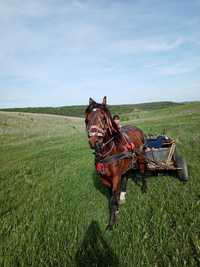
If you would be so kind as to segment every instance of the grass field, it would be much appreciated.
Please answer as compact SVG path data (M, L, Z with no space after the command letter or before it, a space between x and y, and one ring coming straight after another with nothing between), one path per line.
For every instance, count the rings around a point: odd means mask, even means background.
M63 115L67 116L84 117L84 112L87 106L81 105L78 106L72 106L50 107L32 107L18 108L0 109L0 111L24 112L32 113L49 114ZM110 109L113 114L116 113L122 115L122 119L126 119L128 114L134 112L138 112L146 110L158 110L164 108L180 105L182 105L182 103L178 103L167 101L159 102L145 103L137 104L115 105L109 106Z
M119 225L112 231L105 231L108 220L108 197L106 189L102 187L95 172L92 152L89 148L85 132L83 119L60 116L32 114L17 112L0 112L0 249L0 266L131 266L200 266L200 171L199 167L200 151L200 102L178 105L173 105L158 109L141 109L122 114L125 120L142 128L145 133L155 134L165 132L176 139L179 149L186 159L188 163L190 177L188 183L184 184L174 177L164 176L152 177L148 178L148 194L142 194L140 186L129 179L127 189L127 201L121 208L119 218Z

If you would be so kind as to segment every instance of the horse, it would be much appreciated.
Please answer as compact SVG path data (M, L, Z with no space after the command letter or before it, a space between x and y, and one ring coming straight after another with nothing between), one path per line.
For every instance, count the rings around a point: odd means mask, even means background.
M100 173L101 181L109 190L111 194L110 201L110 215L108 229L112 230L113 226L117 223L117 214L119 210L119 203L125 201L126 187L127 179L125 175L127 171L133 168L133 166L137 166L141 173L143 174L145 170L145 165L143 145L144 145L144 134L142 130L134 126L128 125L124 126L119 129L112 117L107 105L107 99L105 96L101 104L96 102L91 97L89 100L89 104L85 111L85 122L90 148L94 150L95 158L95 164L97 172ZM147 190L146 176L142 175L142 181L143 181L142 188L145 193Z

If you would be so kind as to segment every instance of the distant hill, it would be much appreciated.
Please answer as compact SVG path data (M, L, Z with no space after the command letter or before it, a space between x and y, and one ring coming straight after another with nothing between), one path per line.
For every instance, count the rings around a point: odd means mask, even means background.
M84 112L87 106L83 105L79 105L77 106L71 106L51 107L32 107L18 108L14 108L0 109L1 111L22 112L35 113L52 114L69 116L82 117L84 116ZM109 107L113 115L114 114L116 113L120 115L134 112L139 111L158 110L156 109L166 108L172 106L179 105L183 105L183 103L179 103L167 101L163 102L154 102L148 103L134 104L114 105L110 105Z

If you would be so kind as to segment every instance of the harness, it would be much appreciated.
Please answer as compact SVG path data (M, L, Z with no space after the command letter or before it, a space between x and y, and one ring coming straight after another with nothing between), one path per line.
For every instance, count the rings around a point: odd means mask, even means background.
M106 169L107 169L109 164L113 164L114 163L122 160L127 159L131 160L131 163L129 169L130 169L136 164L136 160L135 153L131 151L124 151L120 153L119 153L109 156L106 157L100 160L96 161L95 165L96 167L96 171L101 174L104 175L106 173ZM125 173L127 171L126 169Z
M130 140L128 135L123 131L121 132L122 136L122 137L125 142L123 146L123 150L122 152L111 155L109 155L112 151L114 147L114 137L111 138L106 142L102 144L102 149L112 142L111 148L105 153L103 154L99 152L95 151L95 164L97 172L103 175L105 174L109 164L113 164L114 163L122 160L127 159L131 160L130 168L128 169L131 169L136 162L135 152L134 151L135 147L134 143ZM91 120L90 126L91 127L87 128L88 134L89 137L96 136L100 137L104 137L106 133L107 129L112 135L112 131L116 131L113 127L110 118L109 119L106 115L106 121L108 128L106 129L99 117L98 120L100 127L94 124L95 119L95 115L92 121ZM92 111L94 112L98 110L98 108L94 108Z
M135 165L136 161L135 152L134 153L135 146L133 142L129 142L131 141L123 135L123 137L126 143L123 147L124 150L122 152L111 155L109 155L111 152L114 146L114 141L112 144L111 149L103 155L98 154L100 153L95 153L95 164L97 172L103 175L105 174L109 164L113 164L114 163L122 160L127 159L131 160L130 169ZM113 137L105 143L103 144L103 148L104 147L112 141L113 141L114 138Z
M89 130L88 133L89 137L95 136L99 136L103 137L105 132L104 130L99 127L95 125L92 125Z

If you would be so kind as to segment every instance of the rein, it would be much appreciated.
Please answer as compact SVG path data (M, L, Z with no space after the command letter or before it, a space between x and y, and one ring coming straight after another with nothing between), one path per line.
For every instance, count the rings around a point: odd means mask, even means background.
M102 147L103 145L103 148L112 141L114 140L114 137L113 137L110 139L105 143L103 143Z
M103 163L112 163L119 160L126 159L133 159L135 156L135 152L133 152L134 146L132 143L132 147L128 142L128 141L123 135L123 139L126 143L126 145L124 147L125 151L120 152L113 155L109 155L112 151L115 145L113 141L114 139L114 137L110 138L106 143L103 143L102 148L102 150L105 146L112 142L112 147L105 153L101 153L96 151L95 150L96 162Z
M133 143L130 144L128 140L128 136L123 136L125 135L121 134L121 138L125 143L125 145L123 145L124 151L110 155L113 150L115 146L114 137L110 138L97 149L95 149L95 162L102 163L100 164L107 163L111 163L124 159L133 159L135 155L133 151L134 147ZM109 116L105 111L105 121L106 121L105 125L104 125L99 117L97 118L96 118L95 114L91 121L89 127L87 127L88 132L88 136L90 137L94 136L106 138L106 134L108 138L110 136L108 135L113 135L113 132L118 132L112 124L111 118ZM103 150L111 143L112 143L110 148L105 152L103 154ZM93 108L92 111L93 112L97 111L100 108ZM97 119L99 126L98 124L98 126L94 124L95 119Z
M95 152L96 159L97 161L101 161L105 159L104 158L108 156L112 151L114 147L114 142L113 142L111 147L107 152L102 154L103 153L97 152ZM103 146L104 148L106 144L103 144ZM111 142L110 139L109 142Z
M121 152L107 157L99 161L101 163L108 163L110 164L115 162L119 160L128 159L134 159L135 155L135 153L133 152L127 151L123 151L125 152Z

